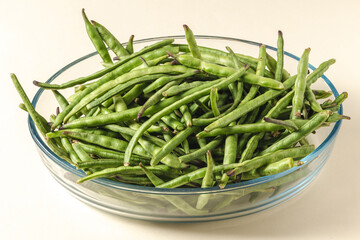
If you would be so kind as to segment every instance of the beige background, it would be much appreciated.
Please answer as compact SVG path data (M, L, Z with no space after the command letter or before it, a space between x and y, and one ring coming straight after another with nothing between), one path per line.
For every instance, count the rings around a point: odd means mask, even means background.
M261 1L105 1L8 1L0 0L0 37L1 121L0 226L0 239L208 239L360 239L360 229L359 132L360 81L359 77L360 33L360 4L356 1ZM77 58L93 51L93 47L87 37L80 12L83 6L90 18L98 20L118 36L121 41L127 41L129 35L134 34L137 39L155 36L183 34L182 24L187 23L196 34L220 35L253 40L275 46L277 30L281 29L285 37L286 50L298 55L307 47L311 47L310 63L317 65L328 58L336 58L337 63L326 73L340 91L349 91L349 97L344 107L345 114L353 117L351 121L344 122L331 157L319 176L301 195L271 210L241 218L217 222L197 224L160 224L127 219L108 214L83 204L68 194L49 174L40 160L28 131L25 114L16 107L20 101L10 81L9 72L15 72L31 98L37 89L31 83L34 79L45 80L64 65Z

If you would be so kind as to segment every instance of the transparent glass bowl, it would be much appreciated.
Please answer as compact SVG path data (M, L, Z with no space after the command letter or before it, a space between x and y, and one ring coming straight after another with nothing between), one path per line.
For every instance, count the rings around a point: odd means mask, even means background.
M243 216L255 213L277 205L293 197L305 189L308 185L317 175L326 162L334 145L336 136L341 125L341 120L330 127L320 129L309 137L310 142L316 145L316 150L302 160L304 164L281 173L252 180L228 185L223 189L213 187L204 189L196 188L162 189L134 185L117 182L106 179L97 179L80 184L76 183L77 179L84 177L84 173L60 158L51 151L40 136L32 120L29 117L29 126L30 132L43 162L53 177L75 197L92 206L121 216L145 220L169 222L196 222L220 220ZM91 53L67 65L52 76L47 82L61 83L80 76L85 76L101 68L99 56L95 53ZM212 36L196 36L198 44L223 50L229 45L235 52L257 56L259 43L240 39ZM57 104L51 92L39 89L32 102L38 112L48 117L54 111ZM185 43L185 36L166 36L135 41L135 48L139 49L145 46L166 38L172 38L176 39L175 43ZM285 68L292 74L296 73L296 68L299 58L287 52L285 52ZM314 86L318 89L330 90L337 96L338 92L330 81L323 75ZM194 207L200 194L210 194L210 200L203 210L198 210ZM268 53L275 56L277 49L267 45ZM71 94L73 89L64 92ZM309 65L310 69L314 69L313 65ZM342 108L338 113L342 114Z

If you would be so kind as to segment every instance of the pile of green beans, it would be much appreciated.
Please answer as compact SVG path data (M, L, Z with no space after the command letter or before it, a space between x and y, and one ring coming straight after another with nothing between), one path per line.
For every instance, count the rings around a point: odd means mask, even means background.
M85 172L87 176L78 180L78 183L101 177L126 183L163 188L188 187L200 187L204 188L216 186L223 188L228 184L278 173L300 165L298 161L316 149L306 138L319 128L349 117L337 113L347 96L346 91L331 101L332 92L310 88L336 60L330 58L309 74L308 67L310 48L306 49L301 57L296 75L291 75L284 67L284 40L280 30L278 36L276 60L266 52L266 45L259 45L259 55L254 57L234 52L230 47L226 46L227 51L198 46L192 31L188 26L184 25L187 44L176 44L173 39L166 39L136 51L132 35L127 45L123 46L107 28L95 21L89 21L83 9L82 13L88 36L102 60L103 69L87 76L74 79L59 85L34 81L35 85L52 91L59 105L58 112L47 120L35 111L15 75L10 75L23 101L20 107L28 112L51 149L62 158ZM201 209L207 204L209 195L199 195L196 208ZM60 91L75 86L75 94L64 98Z

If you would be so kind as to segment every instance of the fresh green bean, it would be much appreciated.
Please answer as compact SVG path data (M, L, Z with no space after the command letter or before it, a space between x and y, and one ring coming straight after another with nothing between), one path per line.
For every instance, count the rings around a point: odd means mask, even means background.
M210 103L213 114L215 117L221 114L220 113L220 112L217 105L217 102L219 98L218 93L218 89L214 87L213 87L210 92Z
M113 63L105 45L95 26L92 25L88 19L85 13L85 9L82 9L82 14L85 24L87 33L94 46L102 59L105 63Z
M46 137L46 133L48 132L46 126L40 117L39 118L40 114L36 112L36 111L30 101L24 90L18 80L15 74L11 73L10 75L14 85L22 100L29 114L36 126L39 130L41 134L44 138ZM66 151L57 145L56 141L50 139L44 139L53 152L65 160L70 161L68 154Z
M268 132L282 130L286 128L282 125L280 125L272 123L263 122L259 122L257 123L243 124L239 125L217 128L208 132L204 131L201 132L196 135L199 138L209 137L213 137L221 135L229 135L245 133L251 133ZM308 120L298 119L294 119L296 120L285 120L285 122L289 123L290 122L294 123L298 126L302 126L308 122Z
M157 177L154 173L147 168L147 167L140 163L139 165L148 178L152 183L155 187L164 183L164 182L161 178Z
M87 144L82 142L78 142L87 153L95 155L101 158L111 159L115 159L122 160L124 159L124 153L123 153L105 148L95 145ZM140 161L147 164L150 162L150 157L136 156L135 155L131 157L134 162L138 162ZM61 138L64 139L68 139L66 138Z
M319 112L323 110L321 107L321 106L317 101L315 96L313 92L310 88L311 87L306 87L305 90L305 96L306 98L309 102L312 110L316 112Z
M277 51L277 62L276 69L274 77L275 80L281 81L282 79L283 68L284 60L284 44L283 35L281 31L278 31Z
M182 85L176 86L178 85L173 86L166 90L162 92L162 95L166 97L168 97L176 95L180 93L201 85L204 84L204 81L196 81L188 83L187 82L180 84Z
M200 59L201 59L201 54L196 42L195 38L192 31L187 25L183 25L185 32L185 36L188 43L189 48L191 53L193 57Z
M77 183L81 183L90 180L97 178L104 177L109 177L114 176L118 174L137 175L143 175L144 173L140 166L119 166L121 167L113 168L108 168L91 174L78 180ZM181 170L177 170L169 167L165 165L158 165L156 166L152 166L146 167L155 174L163 176L174 177L178 176Z
M301 117L301 110L303 106L304 95L306 87L306 77L308 70L308 62L310 50L310 48L306 48L299 62L298 67L298 73L297 78L295 82L294 91L295 89L294 96L292 102L292 110L290 118L293 119L297 119Z
M191 127L192 125L192 118L191 114L187 105L184 105L179 108L181 113L182 113L184 121L187 127Z
M178 80L180 79L184 79L194 75L198 73L198 71L192 71L182 74L178 75L174 75L164 76L159 78L155 81L146 87L143 91L144 93L148 93L157 89L172 81Z
M111 32L98 22L92 20L91 22L98 32L103 40L106 44L115 54L117 56L120 58L124 56L126 56L130 55L119 41L115 38Z
M182 162L186 163L192 160L200 158L200 157L205 155L207 151L212 150L221 144L223 140L223 138L219 137L208 143L204 146L197 150L190 153L186 155L180 156L179 159Z
M195 127L190 127L179 133L164 145L161 149L162 150L158 152L152 157L151 161L151 165L154 166L158 164L160 160L168 154L172 152L175 148L190 136L190 135L199 130L199 128Z
M203 188L212 187L213 185L213 178L214 178L213 174L213 170L214 166L212 156L210 151L207 151L206 153L207 165L204 178L203 178L201 186ZM208 203L210 196L210 194L203 194L199 195L196 205L196 208L199 209L203 209L206 204Z

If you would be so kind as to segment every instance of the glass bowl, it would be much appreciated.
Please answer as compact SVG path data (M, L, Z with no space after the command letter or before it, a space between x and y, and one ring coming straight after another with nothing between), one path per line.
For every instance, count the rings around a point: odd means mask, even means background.
M85 176L85 174L59 157L51 151L40 136L31 118L28 120L30 132L43 162L54 178L74 196L80 200L92 206L121 216L144 220L167 222L196 222L220 220L249 215L278 205L288 200L303 191L315 178L328 159L334 145L337 134L341 125L341 120L327 128L318 129L316 134L309 136L310 142L316 146L316 150L302 160L304 164L281 173L252 180L227 185L224 189L213 187L204 189L199 188L162 189L122 183L102 178L77 184L77 180ZM68 64L52 76L47 82L61 83L80 76L84 76L101 69L100 58L96 53L91 53ZM199 45L225 50L225 46L229 46L236 52L257 56L259 43L240 39L223 37L198 35L196 38ZM32 102L38 111L46 117L53 113L57 104L51 92L39 89ZM174 38L176 43L186 43L184 36L166 36L135 41L135 48L139 49L145 46L167 38ZM285 51L285 68L292 74L296 73L296 68L299 58ZM328 78L323 76L314 84L317 89L331 90L336 97L338 92ZM210 200L203 210L198 210L194 207L200 194L210 194ZM268 54L276 56L276 48L267 45ZM309 65L310 70L314 70L314 66ZM72 93L73 89L63 94ZM341 108L338 113L343 113Z

